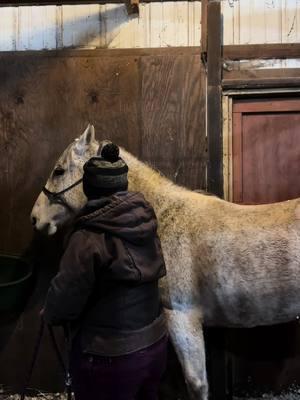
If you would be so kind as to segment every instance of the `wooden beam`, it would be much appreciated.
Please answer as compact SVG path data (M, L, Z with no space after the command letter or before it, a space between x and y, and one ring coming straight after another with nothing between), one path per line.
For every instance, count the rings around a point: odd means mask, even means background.
M268 68L266 69L249 69L241 70L223 71L223 79L242 79L269 78L300 78L300 68Z
M223 74L222 86L224 89L243 88L261 88L266 87L270 88L291 87L300 87L300 68L287 68L283 69L257 69L234 71L224 71Z
M221 86L222 70L222 59L221 6L219 1L209 1L207 11L207 128L208 150L207 183L208 191L217 195L223 198L223 158L222 123L222 90ZM210 331L210 340L207 346L208 371L210 383L210 400L224 400L230 397L227 375L226 373L228 357L224 346L220 346L220 343L226 342L225 331Z
M126 0L0 0L0 7L15 6L33 5L37 6L50 5L62 5L67 4L71 5L86 4L124 4ZM141 3L160 2L169 1L167 0L142 0ZM174 2L180 1L182 0L171 0ZM190 1L197 1L195 0L187 0Z
M219 1L211 1L208 3L207 34L208 38L207 49L207 121L208 151L208 169L207 173L208 185L208 191L209 191L221 197L223 196L222 157L222 129L221 116L221 80L222 66L221 43L222 39L221 28L221 7Z
M270 78L269 79L265 78L266 79L255 79L241 80L237 79L233 80L227 79L223 80L222 84L223 90L236 89L250 89L261 88L259 89L268 88L300 88L300 78L282 78L278 79Z
M275 58L279 59L292 58L300 58L300 43L291 43L287 44L263 44L241 45L227 45L223 46L223 59L233 60L250 59L270 59Z
M136 48L114 49L101 48L92 50L70 49L52 50L30 51L4 51L0 52L0 57L25 57L29 56L44 57L89 57L93 58L102 57L107 57L138 56L178 56L184 55L189 56L195 55L200 56L200 47L178 47L156 48Z

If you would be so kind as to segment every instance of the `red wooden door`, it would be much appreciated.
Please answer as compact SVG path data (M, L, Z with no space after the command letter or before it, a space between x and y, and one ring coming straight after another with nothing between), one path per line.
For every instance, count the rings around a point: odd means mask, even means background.
M235 101L233 105L233 201L238 203L249 204L270 203L300 197L300 100L295 98L287 99L256 99ZM228 336L228 349L233 355L232 359L233 371L233 388L245 390L249 393L279 390L286 389L293 383L300 385L300 327L296 319L293 323L269 327L262 327L250 329L230 330Z
M237 100L233 106L233 201L246 204L270 203L300 197L299 175L300 171L300 99L287 99L259 100Z

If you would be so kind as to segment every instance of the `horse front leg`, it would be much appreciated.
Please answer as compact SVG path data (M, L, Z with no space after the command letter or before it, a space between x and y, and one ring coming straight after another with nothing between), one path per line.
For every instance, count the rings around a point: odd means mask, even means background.
M208 400L208 388L205 355L205 349L202 325L199 314L199 310L192 309L184 311L173 310L167 309L166 312L168 323L169 333L180 363L182 367L189 394L192 400Z

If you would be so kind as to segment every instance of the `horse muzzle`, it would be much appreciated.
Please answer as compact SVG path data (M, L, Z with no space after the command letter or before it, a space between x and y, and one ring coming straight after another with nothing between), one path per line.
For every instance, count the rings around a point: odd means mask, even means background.
M54 235L57 231L57 227L55 223L51 222L44 221L40 220L32 211L32 213L30 217L32 225L35 231L39 232L48 236Z

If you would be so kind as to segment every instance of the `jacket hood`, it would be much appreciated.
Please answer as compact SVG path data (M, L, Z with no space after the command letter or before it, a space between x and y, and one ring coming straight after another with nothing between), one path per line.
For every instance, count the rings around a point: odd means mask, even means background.
M112 196L95 200L89 201L81 213L75 225L76 229L85 229L102 232L106 232L136 245L143 245L157 230L157 221L153 209L140 192L118 192Z

